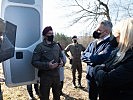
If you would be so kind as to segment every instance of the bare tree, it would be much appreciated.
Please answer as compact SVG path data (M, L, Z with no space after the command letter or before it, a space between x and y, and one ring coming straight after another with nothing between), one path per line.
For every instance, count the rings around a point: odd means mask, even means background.
M74 0L75 2L75 4L71 5L68 6L71 7L69 6L74 7L79 7L79 10L77 11L72 12L70 15L73 16L77 15L74 19L71 24L72 25L81 21L85 22L89 21L90 24L88 25L93 24L92 27L96 21L97 22L99 19L107 18L105 19L111 20L109 12L108 4L109 0L107 0L107 2L105 3L100 0L98 0L94 1L93 6L91 2L88 2L87 6L82 5L80 1L79 3L79 0Z
M133 17L133 1L131 0L121 0L115 1L115 0L111 3L110 4L110 14L112 18L112 21L116 22L124 18L131 17Z
M88 24L87 28L89 25L89 30L94 29L94 28L99 20L105 19L110 20L114 22L115 22L121 19L121 18L128 17L132 17L133 15L133 0L118 0L120 1L112 0L70 0L70 1L68 0L68 4L70 4L66 6L69 7L70 7L69 10L71 7L72 11L69 15L69 17L73 18L71 24L70 22L70 26L71 26L77 23L81 23L81 22L85 24L86 23ZM71 2L72 4L69 3Z

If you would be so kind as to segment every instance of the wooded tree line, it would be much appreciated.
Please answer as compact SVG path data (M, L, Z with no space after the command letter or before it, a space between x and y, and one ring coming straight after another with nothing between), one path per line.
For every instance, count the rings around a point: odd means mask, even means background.
M68 44L72 43L72 41L71 37L69 37L63 34L56 33L55 36L55 38L54 38L56 42L59 42L62 46L64 49ZM93 37L91 36L86 36L88 35L84 36L79 36L78 39L78 43L84 44L83 45L84 47L88 47L87 46L93 39Z

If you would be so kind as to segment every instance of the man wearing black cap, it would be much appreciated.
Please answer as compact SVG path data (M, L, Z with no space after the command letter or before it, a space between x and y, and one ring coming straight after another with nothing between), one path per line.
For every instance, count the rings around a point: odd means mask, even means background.
M59 67L63 66L63 63L61 59L63 58L63 56L61 52L61 50L57 44L53 40L54 36L53 34L53 30L51 26L47 26L49 27L45 27L42 33L42 34L44 38L43 42L39 43L36 47L33 53L32 61L32 65L39 69L38 75L40 78L40 100L49 100L50 87L51 88L52 86L53 98L55 100L60 100L60 80L59 71Z
M73 78L72 83L73 81L73 85L76 89L77 85L76 87L76 81L75 83L76 79L76 74L75 76L76 72L77 69L78 73L78 87L81 88L82 87L81 84L82 73L82 69L81 58L80 60L81 56L81 52L85 50L85 49L81 43L80 45L77 41L77 36L73 36L72 39L73 43L68 45L65 49L64 52L66 55L70 60L70 62L72 65L71 70L72 68L72 74ZM66 53L69 51L70 51L71 55L71 56Z

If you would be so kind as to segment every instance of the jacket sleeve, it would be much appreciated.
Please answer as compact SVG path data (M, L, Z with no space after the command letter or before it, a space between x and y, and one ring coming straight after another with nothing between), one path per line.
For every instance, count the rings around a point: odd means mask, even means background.
M66 56L63 50L62 52L63 56L62 60L63 60L65 66L66 60Z
M33 53L32 60L32 62L31 62L33 66L39 69L48 70L49 70L48 62L42 62L41 59L41 46L37 45Z
M82 45L81 44L82 48L82 51L85 51L85 47Z
M98 54L94 55L92 54L90 57L91 64L92 62L95 66L96 65L104 63L104 61L106 61L110 55L112 51L113 50L115 50L113 49L115 48L110 45L108 45L103 51Z
M95 55L91 55L90 60L94 65L101 64L105 62L109 57L111 53L118 45L118 44L115 37L113 35L112 37L111 35L110 40L105 49L104 50L103 49L101 53L100 51L100 53Z
M92 44L91 42L87 47L85 51L83 52L81 56L81 60L86 63L89 63L90 61L90 57L92 53L92 50L90 49L93 49Z
M99 85L108 87L112 88L110 87L122 87L129 83L133 83L133 77L132 79L133 75L133 69L132 64L133 60L131 61L128 60L128 62L123 63L117 67L117 68L110 71L111 72L106 72L103 70L98 70L95 74L94 76L97 81L99 84Z

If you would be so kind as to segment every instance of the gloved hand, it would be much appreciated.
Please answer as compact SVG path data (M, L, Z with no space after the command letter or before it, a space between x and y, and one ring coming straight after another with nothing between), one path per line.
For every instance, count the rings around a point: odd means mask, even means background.
M99 84L101 87L106 79L107 75L106 73L108 73L103 71L103 70L98 70L94 77L97 83L98 86Z
M94 78L99 70L104 70L105 69L105 65L103 64L99 65L96 65L93 70L93 72Z

